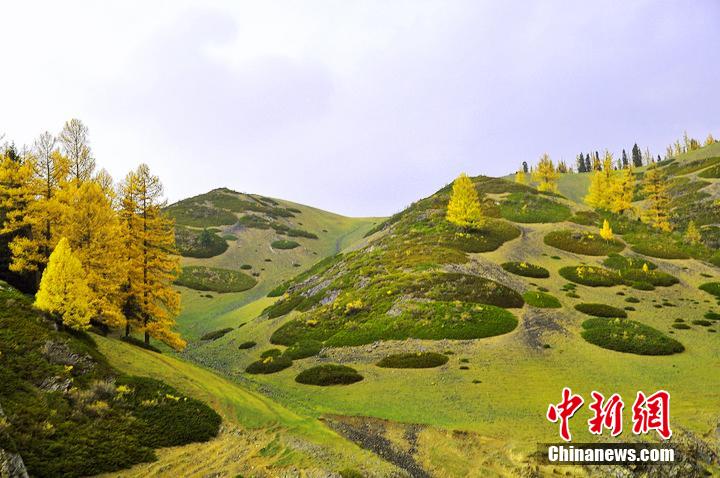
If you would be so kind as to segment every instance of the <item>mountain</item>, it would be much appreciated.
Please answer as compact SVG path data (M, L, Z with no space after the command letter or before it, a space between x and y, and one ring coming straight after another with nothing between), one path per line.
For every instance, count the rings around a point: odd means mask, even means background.
M265 295L272 288L326 257L337 253L362 239L366 232L383 218L350 218L293 202L251 194L238 193L223 187L198 196L188 198L168 206L165 210L176 220L176 241L182 256L183 272L178 282L182 291L183 312L178 319L180 332L192 339L212 330L216 323L222 323L224 315Z
M532 460L536 443L558 441L557 427L543 418L549 404L558 402L564 386L589 399L591 390L621 394L629 408L638 391L670 390L676 403L672 415L677 445L688 453L691 470L718 472L718 467L693 451L704 447L718 451L717 439L707 438L720 421L715 404L720 378L708 371L717 361L720 283L715 248L684 243L681 232L661 233L636 220L590 209L560 194L544 193L500 178L478 177L472 179L481 197L486 220L480 230L462 230L444 220L451 187L447 186L376 226L359 246L320 262L272 291L271 296L237 310L221 335L189 347L184 357L211 367L301 413L322 417L338 432L370 450L379 440L391 449L382 451L414 476L516 475L538 469L544 474L553 472ZM695 174L714 166L709 158L689 158L663 164L673 182L696 182ZM575 442L592 441L584 415L572 423ZM598 234L605 218L612 226L615 238L605 239ZM327 384L350 384L320 389Z

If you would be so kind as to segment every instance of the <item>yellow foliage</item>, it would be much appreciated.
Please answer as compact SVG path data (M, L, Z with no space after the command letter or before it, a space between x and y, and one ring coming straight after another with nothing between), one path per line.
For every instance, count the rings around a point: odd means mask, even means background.
M614 196L617 192L617 187L615 184L616 179L613 173L612 166L612 154L606 150L603 163L605 167L602 169L596 169L591 179L591 183L585 201L589 206L599 209L612 210Z
M631 211L633 208L632 203L635 191L635 178L632 164L627 168L623 169L618 178L614 179L612 190L612 200L610 205L610 209L612 212L622 214L626 211Z
M86 281L86 276L80 261L73 253L67 240L62 238L50 256L47 267L43 273L39 289L36 295L35 306L40 309L50 313L54 316L63 324L74 329L85 329L89 324L91 311L90 304L92 293Z
M608 221L609 220L604 220L603 225L603 226L600 231L600 236L607 241L609 241L613 239L613 232Z
M520 170L516 172L515 177L515 182L521 184L526 185L528 182L527 176L523 170Z
M649 267L647 263L644 263L642 269L642 271L646 273L649 272Z
M556 170L552 161L547 153L544 153L540 159L533 173L533 180L539 183L537 189L540 191L557 192L557 179L559 178L559 174Z
M446 219L450 222L464 228L475 228L481 225L483 218L483 214L481 210L479 197L476 188L468 176L464 172L454 181L450 200L448 204Z
M688 244L696 245L700 243L702 239L701 235L693 220L691 220L688 224L684 237L685 242L690 243Z
M647 207L644 213L644 220L653 227L662 231L668 232L672 230L669 219L670 209L670 200L667 188L665 174L653 163L645 173L643 179L643 191L647 199Z
M358 312L363 309L364 305L361 299L357 299L357 300L349 302L346 305L344 311L346 315L350 315L354 313Z

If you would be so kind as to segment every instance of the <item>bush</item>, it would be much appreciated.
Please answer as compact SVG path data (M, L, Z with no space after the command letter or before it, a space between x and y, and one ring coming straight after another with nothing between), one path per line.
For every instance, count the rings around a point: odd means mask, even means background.
M649 291L654 290L654 286L651 283L643 281L639 281L635 282L631 282L630 285L633 289L645 291Z
M271 243L271 247L275 249L287 250L292 249L293 249L300 246L301 245L297 242L289 240L276 240Z
M132 336L124 336L120 337L121 342L122 341L157 353L162 353L160 349L150 344L146 344L143 340L138 339Z
M176 279L175 284L197 290L208 291L212 291L221 293L232 292L240 292L250 289L256 285L257 281L248 275L238 271L204 266L187 266L182 268L180 276Z
M267 297L280 297L285 294L288 288L288 283L284 283L277 286L270 291L267 295Z
M341 385L351 384L363 380L363 377L353 368L341 365L328 364L313 367L303 371L295 377L296 382L303 384L320 386Z
M236 235L232 234L223 234L225 235L221 236L224 240L229 241L237 241L238 239Z
M358 471L353 469L344 469L339 472L341 477L342 478L365 478L365 475Z
M319 354L323 347L322 342L315 340L307 339L305 340L300 340L285 350L284 355L293 360L297 360L313 356Z
M560 308L561 304L559 300L555 297L549 294L542 292L529 291L523 294L523 298L528 305L540 308Z
M704 318L705 318L709 320L720 320L720 314L713 311L709 311L704 314Z
M570 281L593 287L609 287L622 284L623 281L618 273L598 266L588 266L582 265L580 266L567 266L560 269L559 274L564 278Z
M671 326L672 328L680 330L685 330L690 329L692 328L688 325L684 323L673 323Z
M256 342L252 341L248 341L241 343L237 348L243 350L252 348L256 346L257 345Z
M553 200L537 194L516 192L509 195L500 205L500 212L502 217L513 222L526 223L549 223L560 222L570 218L571 212L569 207Z
M270 318L276 318L287 314L293 310L299 305L303 302L303 297L298 295L287 297L266 308L264 311L268 316Z
M539 266L525 262L506 262L501 265L504 270L517 275L534 278L548 278L550 275L548 270L540 266Z
M603 261L603 265L609 268L618 270L637 269L642 270L644 265L647 265L649 270L654 270L658 267L655 263L636 257L627 257L616 253L612 253Z
M175 233L176 246L180 254L185 257L204 258L210 258L224 253L229 247L227 241L212 231L207 229L200 231L180 226L176 226Z
M699 286L700 289L718 298L720 298L720 282L709 282L703 284Z
M662 271L654 270L643 271L642 269L626 269L620 271L620 275L625 282L629 284L640 283L645 283L660 287L668 287L680 282L676 277Z
M713 324L711 321L703 319L695 319L697 320L692 320L691 324L707 327L713 325Z
M223 329L212 331L205 334L201 336L200 340L205 341L216 340L222 337L233 330L233 328L223 328Z
M421 276L401 289L406 293L421 298L428 298L440 301L461 301L485 304L508 308L518 308L523 306L524 302L520 294L514 290L497 282L475 275L456 273L434 273Z
M246 373L253 374L272 374L284 370L292 365L292 361L290 358L280 355L281 356L274 357L270 356L252 363L246 368Z
M630 296L632 297L627 297L625 300L625 302L632 303L637 303L641 302L641 300L635 297L634 297Z
M240 266L241 271L242 270L248 270L252 269L252 266L249 264L244 264Z
M281 349L273 348L263 351L260 356L261 358L274 357L280 356L282 353Z
M379 361L376 365L383 368L433 368L443 365L448 362L448 356L433 352L419 352L417 353L403 353L390 355Z
M580 304L576 304L574 308L582 313L598 317L608 317L612 318L616 317L625 318L628 316L625 311L605 304L593 303L582 303Z
M569 230L562 230L549 232L544 238L545 244L566 251L578 254L597 256L605 255L622 251L625 247L623 243L615 239L608 241L600 237L599 233L591 233Z
M688 259L690 256L677 245L668 236L660 235L649 235L639 236L633 236L626 239L634 242L631 248L634 252L642 254L647 256L666 259Z
M603 348L616 351L641 355L668 355L684 351L683 345L677 341L666 336L659 331L653 328L632 320L619 318L593 318L586 321L581 325L584 329L581 335L586 341Z
M594 211L587 210L585 211L578 211L568 220L574 223L589 226L599 226L600 221L600 217L598 213Z

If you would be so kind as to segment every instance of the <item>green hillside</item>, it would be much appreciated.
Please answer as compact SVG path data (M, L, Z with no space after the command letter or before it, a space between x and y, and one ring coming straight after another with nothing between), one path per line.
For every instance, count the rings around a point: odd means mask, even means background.
M280 296L237 310L226 334L200 347L189 347L184 357L212 367L272 397L298 413L321 413L328 417L374 417L352 422L362 428L384 419L386 428L411 423L427 427L426 442L420 441L413 458L422 469L447 476L495 474L513 476L535 468L529 457L537 443L557 440L557 430L542 417L548 403L556 402L564 385L587 397L592 389L634 397L636 390L673 390L673 421L680 444L686 440L685 429L703 437L716 428L718 417L716 407L720 380L706 368L718 365L716 280L720 273L714 265L714 249L684 244L681 234L657 233L638 221L593 212L570 200L500 179L474 177L487 220L479 230L463 231L444 220L450 187L416 203L376 228L366 244L324 261L275 291ZM426 367L395 369L376 365L423 351L448 357ZM459 439L446 435L441 446L431 440L444 430L464 430L465 444L473 448L473 461L461 452L456 461L437 455L458 453ZM605 217L614 225L615 239L609 242L599 238L599 228ZM573 432L577 441L596 441L579 418ZM312 375L311 383L354 383L345 386L323 387L303 384ZM718 470L695 456L697 469ZM718 446L711 439L701 446Z
M265 296L269 290L326 257L337 253L362 239L366 232L380 222L383 218L350 218L292 202L237 192L222 188L169 205L166 210L176 221L176 237L179 249L183 256L182 267L210 267L200 274L198 270L187 271L180 278L183 309L177 320L180 332L188 338L194 339L211 330L215 322L223 322L222 317L251 302ZM220 275L233 277L234 288L226 285L226 281L212 280Z

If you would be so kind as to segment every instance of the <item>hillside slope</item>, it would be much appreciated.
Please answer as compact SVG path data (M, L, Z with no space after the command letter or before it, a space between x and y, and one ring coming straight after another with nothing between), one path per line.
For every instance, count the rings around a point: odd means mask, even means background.
M240 307L266 295L269 290L325 257L335 254L362 239L366 232L383 218L350 218L296 203L257 195L240 193L223 188L171 204L165 209L176 221L176 240L183 256L182 264L184 271L181 283L190 287L181 287L183 310L177 321L180 333L192 340L215 328L215 322L223 322L222 317ZM212 281L226 270L231 271L237 291L218 293L217 284L228 281Z

